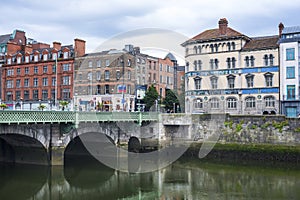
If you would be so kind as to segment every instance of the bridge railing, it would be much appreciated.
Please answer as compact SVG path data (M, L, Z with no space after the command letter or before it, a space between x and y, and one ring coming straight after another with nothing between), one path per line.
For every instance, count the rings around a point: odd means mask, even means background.
M19 124L20 123L75 123L77 124L81 122L105 122L109 121L113 122L118 121L133 121L141 123L143 121L154 121L158 120L158 113L136 112L96 112L62 111L20 111L4 110L0 112L0 123L4 123L8 124L15 123Z

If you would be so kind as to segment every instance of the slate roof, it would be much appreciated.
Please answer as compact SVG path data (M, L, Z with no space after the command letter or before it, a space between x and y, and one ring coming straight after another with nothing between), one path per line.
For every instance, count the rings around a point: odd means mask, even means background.
M282 34L298 33L300 33L300 26L295 26L291 27L284 27L283 32L282 30Z
M165 58L165 59L168 58L172 61L177 61L177 60L173 54L172 53L168 53Z
M10 39L11 34L7 34L5 35L0 35L0 44L4 44L8 42Z
M243 51L261 50L267 49L271 49L278 48L278 44L279 36L275 36L257 37L251 38L251 40L246 43L242 50Z

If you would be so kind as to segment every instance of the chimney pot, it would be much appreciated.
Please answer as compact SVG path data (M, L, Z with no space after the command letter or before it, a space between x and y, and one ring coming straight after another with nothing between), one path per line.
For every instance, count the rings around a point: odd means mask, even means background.
M228 24L228 22L226 18L221 18L219 21L219 30L221 35L226 35Z

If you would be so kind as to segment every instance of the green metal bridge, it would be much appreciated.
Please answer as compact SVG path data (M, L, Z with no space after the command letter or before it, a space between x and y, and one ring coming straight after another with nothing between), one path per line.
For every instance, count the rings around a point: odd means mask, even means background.
M159 114L155 112L90 112L68 111L36 111L6 110L2 110L0 113L0 124L16 124L47 123L72 123L76 125L83 122L87 123L88 122L135 122L142 126L142 121L158 121Z

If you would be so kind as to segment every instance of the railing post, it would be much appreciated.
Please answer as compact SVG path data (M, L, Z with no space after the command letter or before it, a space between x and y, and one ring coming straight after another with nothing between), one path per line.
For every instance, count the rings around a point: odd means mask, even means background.
M79 126L79 115L78 111L75 111L75 119L74 124L75 122L75 128L77 129Z
M142 112L139 112L138 120L139 126L142 126Z

